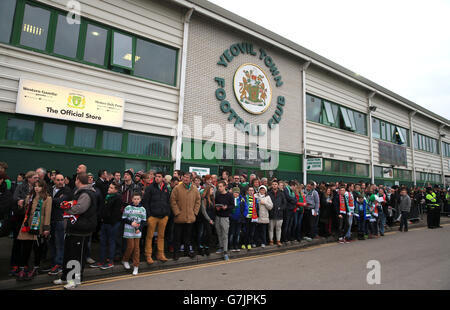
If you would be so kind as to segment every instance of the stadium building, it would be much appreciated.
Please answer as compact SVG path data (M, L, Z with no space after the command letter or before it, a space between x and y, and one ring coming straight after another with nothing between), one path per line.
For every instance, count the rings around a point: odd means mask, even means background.
M285 179L314 180L373 181L379 184L450 184L450 121L402 97L295 43L204 0L105 0L79 1L82 7L67 7L66 0L2 0L0 7L0 160L8 162L10 175L40 166L60 169L67 174L73 174L76 164L85 163L92 172L102 168L114 171L132 167L136 170L154 169L168 171L177 168L205 173L255 173L261 176L277 176Z

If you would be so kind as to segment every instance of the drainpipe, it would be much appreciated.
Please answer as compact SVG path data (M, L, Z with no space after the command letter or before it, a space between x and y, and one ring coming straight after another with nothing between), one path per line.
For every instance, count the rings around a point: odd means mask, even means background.
M446 184L445 183L445 178L444 163L444 159L443 144L442 140L443 130L445 126L443 123L439 128L439 145L441 156L441 170L442 174L441 175L443 187L445 188Z
M413 118L417 112L418 111L413 111L409 113L410 133L410 144L412 156L412 165L413 171L412 175L414 184L414 186L417 186L416 170L415 161L415 149L413 135L414 133Z
M372 125L372 115L373 111L371 110L372 104L372 99L376 93L377 92L371 92L368 96L368 105L369 123L368 130L369 128L369 133L370 153L370 162L371 180L371 184L375 184L374 169L374 163L373 148L373 144Z
M303 133L302 135L303 139L303 143L302 147L303 151L303 184L307 185L307 153L306 155L307 143L306 144L307 138L306 139L307 134L306 111L306 71L311 63L310 61L306 61L302 66L301 70L302 74L302 101L303 123Z
M187 59L188 39L189 25L190 19L194 10L195 9L191 8L185 14L184 22L183 43L182 50L180 83L179 102L178 122L177 129L176 152L175 161L175 165L174 169L177 170L181 169L182 146L183 132L183 119L184 109L185 89L186 75Z

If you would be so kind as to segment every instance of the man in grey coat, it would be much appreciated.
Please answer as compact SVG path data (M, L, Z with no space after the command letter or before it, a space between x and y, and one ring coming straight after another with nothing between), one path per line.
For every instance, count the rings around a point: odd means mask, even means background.
M319 210L320 205L320 201L318 193L314 188L314 181L307 184L305 193L307 206L305 208L304 218L304 222L308 224L307 231L308 237L303 238L310 242L316 235L316 227Z
M411 207L411 200L409 196L406 188L402 188L400 192L400 196L399 211L401 212L401 216L400 225L399 231L403 231L403 226L405 227L404 232L408 232L408 218Z

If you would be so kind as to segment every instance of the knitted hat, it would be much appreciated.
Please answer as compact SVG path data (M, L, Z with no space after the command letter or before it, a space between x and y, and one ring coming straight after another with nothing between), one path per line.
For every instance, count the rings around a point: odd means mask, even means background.
M233 193L240 193L240 188L239 187L235 187L232 189Z
M133 180L134 176L133 172L129 169L125 171L124 174L129 174Z
M261 185L258 189L259 192L262 188L265 189L265 190L267 194L267 187L265 185Z

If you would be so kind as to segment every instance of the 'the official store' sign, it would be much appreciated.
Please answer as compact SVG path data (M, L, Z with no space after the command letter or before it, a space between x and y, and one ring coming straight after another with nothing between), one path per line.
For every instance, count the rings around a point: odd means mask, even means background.
M16 113L80 122L116 127L123 127L124 101L122 98L69 88L30 80L22 79L20 81L16 109Z

